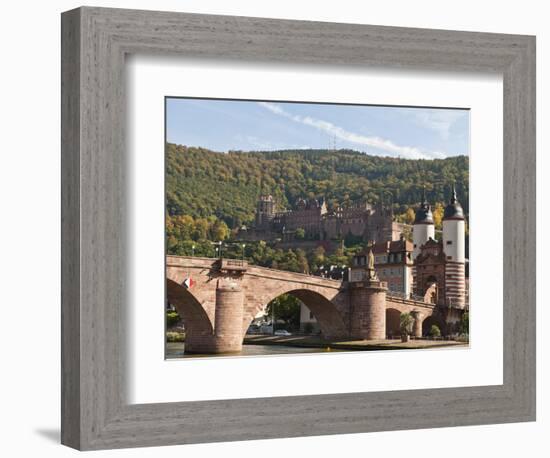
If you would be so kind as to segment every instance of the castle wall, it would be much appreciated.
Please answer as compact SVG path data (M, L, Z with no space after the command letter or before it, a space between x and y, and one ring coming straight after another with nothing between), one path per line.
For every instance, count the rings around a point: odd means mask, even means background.
M296 209L285 212L274 213L274 201L262 199L258 203L256 218L256 230L260 232L264 231L267 237L269 232L281 232L283 229L288 232L292 232L300 228L304 230L308 238L327 239L340 239L350 235L361 238L365 241L373 240L377 241L398 240L404 228L399 223L393 222L393 216L390 210L379 207L374 211L367 205L348 208L340 208L328 214L325 203L300 201Z

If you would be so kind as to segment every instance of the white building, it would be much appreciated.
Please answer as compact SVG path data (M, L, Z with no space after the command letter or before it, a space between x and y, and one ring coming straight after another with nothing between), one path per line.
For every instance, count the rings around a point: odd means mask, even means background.
M445 285L446 303L462 309L466 302L465 258L465 221L463 209L457 199L455 188L453 185L452 194L449 203L445 208L443 219L443 250L445 254L446 263L445 274Z

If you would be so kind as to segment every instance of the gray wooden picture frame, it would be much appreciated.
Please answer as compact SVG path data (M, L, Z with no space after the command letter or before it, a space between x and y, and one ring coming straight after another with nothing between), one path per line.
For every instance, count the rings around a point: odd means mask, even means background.
M62 443L81 450L288 437L529 421L535 420L535 253L535 37L527 36L328 23L85 7L62 13ZM306 64L327 64L502 73L504 84L504 300L503 385L283 397L272 403L260 398L231 400L133 405L126 403L125 338L124 310L127 306L126 228L125 55L138 53Z

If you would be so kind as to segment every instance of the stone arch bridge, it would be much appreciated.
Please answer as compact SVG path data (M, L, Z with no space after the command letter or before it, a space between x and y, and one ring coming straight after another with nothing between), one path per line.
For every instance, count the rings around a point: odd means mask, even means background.
M350 283L314 276L248 265L246 261L239 260L173 256L166 256L166 286L168 302L176 307L186 326L186 352L205 353L220 353L240 351L245 333L255 316L266 307L269 302L284 293L291 294L301 300L311 311L318 321L322 335L329 340L348 339L385 339L387 334L399 333L399 315L403 312L411 312L415 319L413 329L415 337L422 337L422 322L434 313L434 305L426 303L387 296L384 282L372 281Z

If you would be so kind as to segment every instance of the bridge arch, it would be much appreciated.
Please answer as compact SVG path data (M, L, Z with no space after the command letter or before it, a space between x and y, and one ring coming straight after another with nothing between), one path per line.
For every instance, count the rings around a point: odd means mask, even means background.
M247 314L243 326L243 334L245 334L253 319L258 313L265 310L267 306L271 301L284 294L292 295L301 301L312 313L315 317L319 325L322 336L327 339L340 338L348 334L344 319L336 306L331 300L321 293L312 289L303 287L290 288L261 295L261 303L256 306L252 312Z
M401 320L401 311L395 308L386 308L386 336L397 338L400 336L401 332L400 324Z
M213 335L213 326L210 319L202 305L188 289L170 279L166 279L167 298L168 302L173 305L184 322L186 337L186 348L189 342L208 338Z
M427 316L422 323L422 334L427 337L430 333L432 325L436 325L439 328L441 333L444 335L446 331L445 324L439 315L435 315Z

